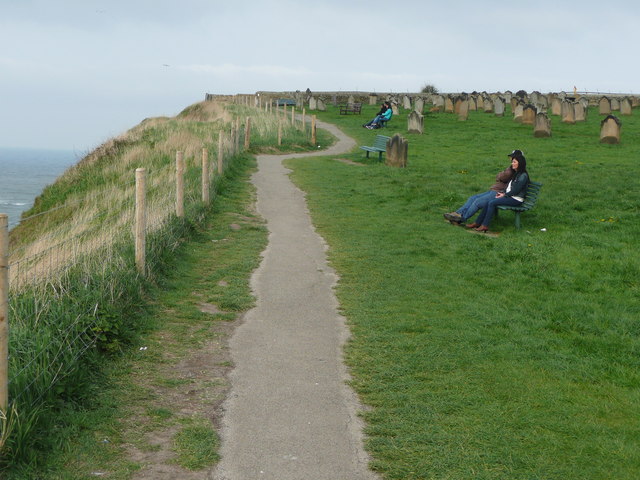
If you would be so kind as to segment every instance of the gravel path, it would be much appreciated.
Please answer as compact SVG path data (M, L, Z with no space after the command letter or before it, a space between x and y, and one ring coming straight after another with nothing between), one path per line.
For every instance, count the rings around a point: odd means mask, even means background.
M338 304L333 291L337 277L326 261L326 244L313 228L303 193L290 181L282 160L293 157L339 155L352 149L356 143L332 125L319 122L317 127L327 129L340 139L331 149L306 154L284 155L262 155L258 157L258 172L251 178L257 189L257 209L267 222L269 241L260 266L253 274L252 287L257 299L257 306L250 311L231 338L230 345L234 368L230 377L231 391L224 405L221 454L222 459L210 478L218 480L362 480L379 478L367 469L368 458L362 446L361 422L356 414L359 408L356 396L346 384L348 374L342 360L342 347L348 336L348 329L338 311Z

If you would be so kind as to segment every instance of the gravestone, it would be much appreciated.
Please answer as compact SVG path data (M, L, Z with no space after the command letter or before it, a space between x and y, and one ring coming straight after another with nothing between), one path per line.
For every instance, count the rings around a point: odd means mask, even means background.
M509 103L510 103L511 108L512 112L515 111L515 110L517 106L519 102L520 104L518 97L514 96L512 96Z
M356 102L355 101L353 95L349 95L347 102L348 104L352 104Z
M554 96L551 103L551 113L554 115L561 115L562 111L562 101L558 96Z
M415 102L414 111L419 112L417 113L422 114L424 110L424 99L420 97L418 97Z
M462 100L458 103L458 120L462 121L466 121L468 119L469 105L469 101L466 99Z
M399 115L399 112L398 105L396 102L392 102L391 104L392 110L393 115Z
M551 124L546 112L541 111L536 114L534 128L534 137L539 138L551 137Z
M524 106L523 107L522 123L528 125L534 125L537 112L536 108L532 105L528 104Z
M484 99L482 95L478 95L477 98L476 102L477 104L477 109L484 109Z
M503 99L499 96L498 95L495 99L494 104L493 102L495 116L501 117L504 116L505 108L505 103Z
M416 111L412 111L408 116L408 132L416 134L422 134L424 129L424 116Z
M618 98L614 97L613 97L609 100L611 100L611 110L614 111L619 111L620 109L620 103Z
M512 119L516 122L521 123L523 119L524 108L523 104L516 101L516 102L515 108L513 108L513 112L514 118ZM513 98L512 100L512 105L513 103Z
M311 96L309 99L309 110L316 110L317 108L317 101L315 97Z
M575 124L576 120L575 119L575 109L574 102L568 99L562 100L561 113L561 122L569 124Z
M437 108L437 111L442 111L444 110L445 100L443 96L441 95L434 95L432 99L434 107Z
M454 105L453 100L450 95L447 95L444 100L444 111L447 113L453 113L454 111Z
M582 122L586 121L587 114L587 110L582 102L579 101L574 103L574 116L575 122Z
M324 101L322 98L318 98L316 104L317 110L322 111L326 111L326 106Z
M376 105L378 101L378 98L377 94L370 94L369 97L369 105Z
M469 110L472 111L477 111L477 95L470 95L468 99L469 105Z
M624 97L620 102L620 111L621 115L632 115L632 106L631 101L628 97Z
M408 141L396 133L392 138L388 140L386 147L386 165L396 167L403 168L407 166L408 145Z
M506 103L511 103L511 100L513 96L513 94L511 91L507 91L502 95L505 100Z
M589 99L586 97L585 96L581 96L578 100L578 102L582 105L585 110L587 110L589 106Z
M608 97L604 96L599 100L598 107L599 105L599 114L604 115L610 115L611 113L611 103Z
M403 108L407 110L411 110L411 101L409 96L405 95L404 97L403 95Z
M618 144L620 141L620 136L621 122L616 116L609 114L601 123L600 143L614 144Z
M483 105L484 113L493 113L494 109L494 105L492 100L491 97L487 96L483 98Z
M338 101L337 94L333 94L332 97L332 103L334 107L337 107L338 105Z

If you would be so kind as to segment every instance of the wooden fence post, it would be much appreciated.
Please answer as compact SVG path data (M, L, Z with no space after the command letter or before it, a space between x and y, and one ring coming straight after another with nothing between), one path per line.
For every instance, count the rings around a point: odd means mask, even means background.
M146 170L143 168L137 168L135 172L136 189L135 198L135 261L137 270L140 274L145 275L146 269Z
M278 123L278 135L277 140L279 147L282 143L282 124L279 120Z
M177 151L176 154L176 215L179 217L184 217L184 166L183 151Z
M305 131L306 129L306 108L303 107L302 112L302 116L301 127L302 131L306 133Z
M218 174L222 176L224 169L224 133L222 130L219 132L218 145L218 151L217 166Z
M203 203L208 204L210 200L209 189L209 174L208 151L205 147L202 150L202 199Z
M246 119L245 126L244 150L248 150L250 146L250 141L251 121L251 117L247 117Z
M8 270L9 266L8 261L9 254L8 250L9 246L8 237L8 215L4 214L0 214L0 410L6 414L8 406L8 354L9 332L9 314L8 301L9 279Z
M314 147L317 143L316 128L316 115L312 115L311 128L311 142Z

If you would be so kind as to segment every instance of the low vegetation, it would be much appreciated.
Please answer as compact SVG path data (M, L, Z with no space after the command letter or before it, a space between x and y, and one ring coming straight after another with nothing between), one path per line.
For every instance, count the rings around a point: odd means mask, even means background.
M174 258L183 244L197 235L215 213L217 199L232 182L240 181L251 167L250 154L277 143L278 120L275 115L238 105L204 102L187 107L178 117L149 119L122 135L97 148L45 190L10 236L11 320L10 355L10 407L5 418L0 419L0 467L8 478L40 478L39 468L46 463L48 453L63 449L87 416L84 408L96 399L98 386L109 382L110 365L159 327L154 318L150 291L173 271ZM252 138L256 142L247 153L236 152L228 140L225 144L225 176L217 175L215 167L210 169L212 205L206 205L200 200L201 179L200 160L203 148L209 152L209 158L214 161L218 152L218 136L223 132L228 139L230 125L243 126L247 115L252 118ZM147 169L147 275L140 276L134 263L132 239L134 170L140 167ZM185 217L175 216L175 155L178 150L183 152L186 161L185 182ZM284 122L281 149L311 149L308 132ZM241 283L228 290L242 296L248 296L248 272L237 275ZM247 307L246 301L238 305L230 296L222 307L232 311ZM177 437L177 452L188 450L189 439ZM197 422L188 426L199 436L203 435L202 425ZM252 251L246 267L253 264L259 253ZM328 144L331 140L326 135L319 138Z

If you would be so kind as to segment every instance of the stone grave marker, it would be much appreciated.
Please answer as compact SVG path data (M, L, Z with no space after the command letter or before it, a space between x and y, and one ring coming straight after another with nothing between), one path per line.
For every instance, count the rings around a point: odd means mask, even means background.
M408 116L408 132L416 134L422 134L424 130L424 116L416 111L412 111Z
M573 104L574 108L574 116L575 122L582 122L586 121L587 117L587 110L582 102L578 101Z
M326 111L326 106L324 101L322 98L318 98L316 104L317 110L322 111Z
M616 116L610 114L602 120L601 124L600 143L614 144L618 144L620 142L620 138L621 122Z
M523 108L522 123L528 125L534 125L537 112L536 108L532 105L528 104L523 106Z
M445 96L444 107L444 111L447 113L453 113L454 111L454 105L453 100L450 95Z
M407 110L411 110L411 100L409 96L405 95L403 97L403 108Z
M631 100L627 97L625 97L620 100L620 111L621 115L625 115L627 116L632 115L632 109Z
M403 168L407 166L408 146L408 141L397 133L387 142L386 151L386 165L396 167Z
M377 94L373 93L369 95L369 105L376 105L378 101L378 97Z
M611 103L608 97L604 96L599 100L598 104L599 108L599 114L604 115L610 115L611 113Z
M309 110L316 110L317 108L317 101L315 97L311 96L309 99Z
M545 111L542 111L537 113L535 117L534 132L534 137L539 138L551 137L551 123Z
M562 109L561 116L561 120L563 123L572 124L576 124L575 113L575 106L574 102L568 99L562 101L561 111Z
M502 97L498 96L494 99L494 104L493 102L495 116L501 117L504 116L505 110L505 103Z
M422 97L418 97L415 102L414 111L419 112L417 113L422 114L424 111L424 100Z
M494 111L494 105L493 101L490 96L486 96L484 97L483 98L483 105L484 113L493 113Z
M469 107L469 103L468 99L463 99L465 100L461 100L458 104L458 120L462 121L466 121L468 119Z
M521 123L523 119L524 108L523 104L516 101L516 104L514 110L513 108L513 113L514 117L513 120L519 123ZM512 105L513 103L513 98L512 100Z
M618 98L617 97L613 97L610 99L611 103L611 110L614 111L619 111L620 109L620 103Z
M557 96L554 96L551 102L551 114L560 116L562 112L562 99Z

